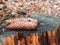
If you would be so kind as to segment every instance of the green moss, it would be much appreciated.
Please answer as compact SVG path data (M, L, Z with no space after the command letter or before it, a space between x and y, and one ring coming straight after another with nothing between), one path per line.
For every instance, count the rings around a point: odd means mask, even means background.
M55 17L51 15L45 14L34 13L30 15L30 17L36 19L41 22L41 21L47 23L47 24L56 25L60 25L60 19Z

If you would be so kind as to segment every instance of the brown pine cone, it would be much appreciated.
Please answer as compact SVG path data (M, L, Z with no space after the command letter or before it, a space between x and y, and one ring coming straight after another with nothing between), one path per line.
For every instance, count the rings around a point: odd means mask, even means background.
M11 19L6 21L10 23L7 27L7 28L12 29L28 29L26 30L36 29L38 27L38 23L37 20L29 18L17 18L15 19Z

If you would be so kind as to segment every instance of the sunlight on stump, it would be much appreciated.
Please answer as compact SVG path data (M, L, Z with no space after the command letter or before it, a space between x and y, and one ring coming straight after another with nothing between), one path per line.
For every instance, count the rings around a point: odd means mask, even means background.
M32 38L31 36L32 40L32 45L39 45L38 36L37 34L32 34Z
M26 37L27 45L40 45L39 42L38 38L38 34L30 34L32 35L27 35Z

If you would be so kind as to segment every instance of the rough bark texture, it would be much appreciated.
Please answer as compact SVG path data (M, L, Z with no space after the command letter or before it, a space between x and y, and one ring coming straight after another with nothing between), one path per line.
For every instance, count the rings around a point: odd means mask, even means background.
M0 44L3 45L18 45L18 33L13 31L9 32L11 31L7 32L5 32L0 35L0 39L1 41L0 42L3 42L1 43Z
M5 32L4 33L0 35L0 45L60 45L60 26L58 27L55 30L52 31L47 30L39 35L37 33L27 34L26 36L25 34L19 34L19 38L18 38L18 34L16 32ZM19 40L18 40L19 39ZM1 43L2 42L2 43Z
M57 28L56 29L52 31L48 31L48 30L44 32L38 36L38 34L36 33L31 34L27 35L26 34L24 40L19 40L25 42L24 44L27 45L60 45L60 27L59 27ZM22 44L23 44L23 43L22 42Z

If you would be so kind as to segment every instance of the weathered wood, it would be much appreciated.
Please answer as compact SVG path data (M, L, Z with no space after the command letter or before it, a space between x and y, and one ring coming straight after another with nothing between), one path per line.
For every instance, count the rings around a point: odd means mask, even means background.
M14 31L9 31L2 33L0 36L0 40L1 40L3 45L18 45L18 33Z
M58 26L53 32L53 40L54 40L56 44L54 45L60 45L60 26Z
M29 35L26 35L26 39L27 45L60 45L60 28L59 30L60 27L56 28L55 30L51 31L48 30L42 33L38 36L38 35L39 34L35 33Z
M26 43L25 39L25 35L24 34L20 34L19 37L19 42L20 44L18 45L25 45Z
M40 45L39 42L38 38L38 34L30 34L32 35L27 35L26 37L27 45Z
M31 45L31 35L27 35L26 37L27 45Z
M4 33L0 35L0 41L1 39L0 44L3 45L60 45L60 26L55 29L56 30L51 31L47 30L39 35L37 33L27 34L28 35L23 34L19 34L19 41L18 38L18 33L16 32L7 32L5 33L4 31ZM2 42L2 43L1 44L1 42Z
M31 39L32 37L31 43L32 41L32 45L39 45L38 36L38 34L32 34Z
M23 39L20 40L20 45L25 45L25 40Z

